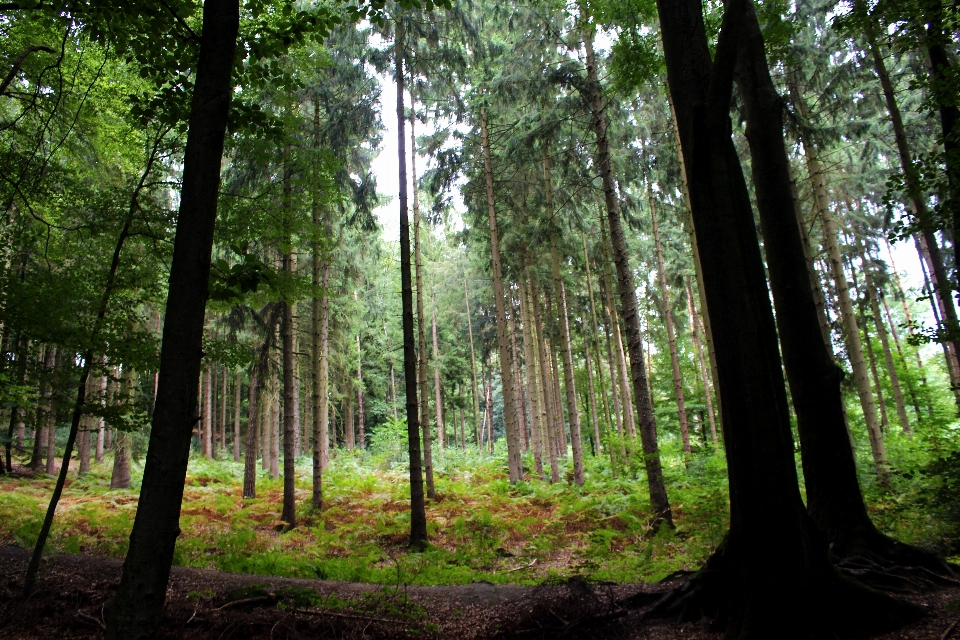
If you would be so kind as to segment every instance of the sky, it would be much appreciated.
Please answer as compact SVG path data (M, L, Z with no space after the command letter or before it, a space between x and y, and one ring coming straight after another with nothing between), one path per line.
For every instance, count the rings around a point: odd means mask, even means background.
M373 161L371 169L377 178L377 186L380 193L392 199L374 211L381 224L383 236L387 241L396 242L399 238L399 165L397 144L396 88L392 75L377 75L381 86L381 119L385 128L379 156ZM893 258L905 289L919 291L924 283L918 253L912 242L900 242L893 245ZM930 326L935 323L929 304L918 305L922 311L915 320ZM417 155L417 169L420 174L427 167L428 157ZM405 130L408 139L407 149L410 154L409 124ZM408 188L412 189L410 182L409 159L408 155ZM884 250L881 257L889 263L889 259ZM454 197L454 203L462 203L462 198ZM406 98L409 109L409 94ZM418 129L418 135L425 132Z

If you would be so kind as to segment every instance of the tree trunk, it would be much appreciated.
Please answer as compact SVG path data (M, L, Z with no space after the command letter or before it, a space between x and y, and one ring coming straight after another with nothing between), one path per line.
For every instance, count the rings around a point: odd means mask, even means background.
M399 176L401 282L405 397L408 441L411 514L410 547L416 551L424 550L427 540L427 532L420 443L420 429L417 398L416 353L416 340L414 332L413 301L406 167L406 139L404 128L406 116L404 107L403 34L403 19L397 19L395 30L395 62L396 66Z
M491 154L486 109L482 107L480 113L481 135L491 247L491 255L493 278L493 294L496 310L498 350L501 374L505 427L508 455L509 478L512 485L523 480L523 473L518 430L517 409L508 341L508 334L498 229L495 206Z
M256 498L256 466L258 442L257 433L257 427L259 414L258 399L260 392L257 373L251 367L248 394L248 416L245 448L244 453L244 465L243 498Z
M907 415L904 400L899 381L899 377L895 366L883 317L878 299L878 291L875 287L867 265L867 260L861 244L859 248L862 267L865 280L865 294L869 300L877 332L883 352L900 425L904 433L909 436L912 432Z
M891 122L911 207L919 222L921 234L928 247L930 265L936 280L936 295L943 313L944 322L954 359L960 351L959 323L951 285L933 229L935 224L927 207L924 189L919 171L912 156L894 86L889 76L878 42L872 17L868 16L864 21L865 33L876 73L880 81ZM947 137L946 132L953 130L955 105L942 122L948 159L947 167L951 194L947 208L951 214L955 229L960 215L960 207L956 206L957 190L960 186L955 179L959 174L960 162L955 134ZM940 67L941 72L947 67ZM954 252L959 251L955 245Z
M281 332L282 342L283 428L283 502L281 519L286 529L296 528L296 501L295 490L296 470L295 466L296 454L296 432L298 428L295 409L297 381L295 371L294 317L295 313L295 301L284 299ZM289 144L284 151L284 210L285 244L283 248L282 271L291 279L296 269L292 243L290 199L292 173L289 167Z
M689 280L685 282L688 304L688 312L692 329L694 346L697 356L701 379L704 387L705 401L710 428L711 441L715 446L718 442L712 399L712 390L707 371L707 367L699 331L700 323L692 295L691 287Z
M415 117L411 115L411 165L413 193L414 242L416 265L416 302L418 341L418 370L417 368L420 399L420 423L422 428L424 465L427 498L435 499L435 488L432 455L432 429L429 400L429 389L427 379L426 323L423 298L422 258L420 236L420 218L416 165L416 154Z
M470 348L470 353L472 384L471 388L473 401L473 410L472 410L475 438L479 447L479 428L480 422L478 389L474 340L473 335L471 315L471 310L469 298L469 290L466 271L465 267L464 276L465 306Z
M591 35L585 39L588 81L590 87L588 99L593 118L592 124L597 140L597 166L601 174L611 242L613 248L621 306L627 333L634 395L640 422L640 433L652 510L655 524L662 522L672 528L672 516L665 486L657 441L656 425L650 401L633 273L629 265L629 255L622 227L607 134L607 126Z
M235 388L235 400L233 416L233 456L234 462L240 462L241 458L240 437L240 429L241 421L240 417L241 409L242 377L240 372L236 373Z
M529 283L529 294L533 315L533 322L531 326L531 334L535 334L535 343L538 368L540 375L539 383L541 414L541 437L547 454L551 472L551 482L559 482L560 478L554 432L554 426L555 414L552 399L552 390L553 386L550 380L549 369L547 361L546 344L544 333L544 327L537 288L531 273Z
M584 335L583 343L584 349L585 368L588 384L588 408L590 415L593 439L593 453L594 457L599 456L602 450L597 410L595 398L595 388L593 374L593 365L589 346L589 342Z
M690 197L703 270L705 291L715 339L731 502L730 531L724 543L697 578L700 595L726 623L726 637L739 639L827 637L841 621L840 629L889 628L893 618L907 607L840 577L828 560L827 550L801 500L794 457L789 410L775 324L748 192L731 136L729 109L745 0L733 0L726 5L713 61L708 47L700 0L657 1L670 92L675 106L690 189ZM796 222L791 203L781 213L782 219ZM778 570L770 571L769 558L778 557ZM821 342L818 325L814 322L815 341Z
M667 329L668 343L671 359L674 386L678 412L683 450L687 454L691 453L691 449L683 387L683 383L680 370L673 318L662 248L657 217L656 206L651 185L648 180L648 195L658 268L661 295L664 307L664 321Z
M599 326L592 284L591 267L591 260L587 246L585 233L581 232L581 238L583 246L589 304L592 324L590 328L591 341L594 347L594 353L597 358L597 365L596 370L598 378L600 393L605 421L605 427L608 431L612 423L604 382L599 340ZM600 443L598 435L597 443L598 447Z
M432 344L434 385L439 446L441 457L443 449L447 446L446 434L444 429L443 412L443 408L441 394L441 386L439 364L439 355L437 331L435 300L432 310Z
M530 410L531 441L533 452L535 472L541 479L545 479L543 463L543 446L542 427L544 418L541 409L539 386L537 378L537 358L534 354L536 349L535 341L533 337L533 326L530 290L527 280L528 275L527 269L523 269L520 285L521 291L521 315L523 344L526 367L527 395L530 399Z
M358 358L357 365L357 406L358 446L362 451L365 447L365 427L364 396L362 370L362 351L359 333L356 338Z

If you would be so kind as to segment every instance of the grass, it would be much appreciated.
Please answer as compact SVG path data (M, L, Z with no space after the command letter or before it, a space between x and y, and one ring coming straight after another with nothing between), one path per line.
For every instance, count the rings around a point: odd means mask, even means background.
M485 581L493 583L534 584L576 575L611 582L653 581L680 569L696 569L722 539L728 525L726 470L722 453L707 447L685 459L670 436L662 438L662 456L677 528L652 533L644 480L622 473L615 479L606 460L587 457L585 486L529 480L511 487L505 474L505 451L498 449L493 456L450 449L435 461L437 497L426 505L431 546L421 554L406 551L409 527L407 471L404 457L389 443L380 442L368 453L338 451L324 480L324 508L318 512L310 507L310 459L297 461L298 528L288 532L279 532L282 484L258 469L258 499L242 499L242 464L192 457L186 482L175 564L230 572L386 584L443 585ZM133 489L109 490L109 461L79 479L73 474L61 500L48 550L123 558L137 503L141 469L135 464ZM863 484L872 514L881 528L908 543L935 544L953 535L950 523L924 501L939 480L921 473L931 454L928 440L919 434L911 441L892 433L887 442L897 474L893 491L882 490L872 483L866 447L858 447ZM0 543L34 544L54 480L5 477L0 478Z

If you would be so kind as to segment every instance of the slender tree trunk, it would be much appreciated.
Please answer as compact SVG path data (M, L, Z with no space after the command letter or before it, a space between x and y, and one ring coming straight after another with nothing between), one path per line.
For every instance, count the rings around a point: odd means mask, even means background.
M427 373L426 325L423 297L422 255L420 237L421 217L419 211L419 203L416 167L416 154L415 117L411 116L410 120L411 130L411 165L413 193L414 242L416 265L416 302L418 341L418 377L420 405L420 422L423 433L423 450L427 497L435 500L435 489L432 454L432 429L429 400L429 389Z
M297 381L295 371L294 317L295 311L295 302L288 299L282 301L283 315L281 330L282 338L283 413L283 502L281 519L286 529L296 528L296 499L295 490L296 470L295 466L297 418L295 409ZM284 212L285 244L282 262L282 270L291 279L296 269L292 243L291 220L291 183L292 173L289 167L289 144L284 151Z
M416 343L414 328L412 279L406 167L406 140L404 125L406 117L403 100L404 93L403 48L403 18L397 20L395 30L395 62L396 66L399 178L401 287L405 394L408 443L411 513L410 546L412 550L423 551L427 541L427 530L423 484L419 415L417 402Z
M543 445L542 428L544 417L541 408L537 369L536 345L533 336L533 326L530 290L527 280L528 275L527 269L523 269L520 286L521 290L522 337L526 366L527 394L530 399L530 407L531 441L533 452L535 472L541 479L545 479L543 463Z
M359 333L356 338L358 358L357 365L357 383L358 381L357 391L358 445L361 450L365 448L365 419L364 396L362 369L362 352Z
M712 391L702 344L700 338L700 324L693 298L690 284L688 279L685 283L688 305L688 313L692 330L694 346L697 356L700 374L704 389L705 401L710 428L711 441L715 446L718 442L712 399Z
M874 285L872 277L867 266L866 256L862 246L858 246L865 280L865 295L869 300L875 323L876 330L881 343L893 395L901 428L905 434L911 434L912 430L909 422L897 372L890 347L882 313L878 299L878 291Z
M599 326L592 284L591 267L591 260L587 246L585 233L581 232L581 238L583 246L585 266L586 270L588 295L592 324L590 328L591 341L594 347L594 353L597 358L597 365L596 369L599 385L606 428L609 429L612 423L604 382L599 340ZM599 438L596 443L599 445Z
M517 308L513 305L514 300L511 295L510 306L510 315L508 319L508 330L510 338L510 343L512 370L514 382L514 393L517 400L518 433L521 451L529 451L526 432L526 400L523 387L523 372L521 360L517 347L516 332L520 321L517 312Z
M213 447L213 389L212 370L208 365L202 374L203 380L203 407L202 412L203 418L202 422L203 426L203 456L209 458L215 458Z
M598 418L595 396L595 389L593 373L593 366L589 344L589 342L584 335L583 345L584 349L585 368L588 384L588 408L590 415L592 429L594 457L599 456L602 451Z
M447 446L447 442L443 417L443 408L441 394L441 386L439 364L439 355L436 316L435 300L433 300L433 304L431 321L432 325L432 343L433 365L434 388L435 394L438 435L441 457L443 449Z
M534 339L538 368L540 376L539 385L541 413L541 436L550 467L551 475L551 482L559 482L560 478L554 434L554 409L552 399L552 391L553 386L550 378L543 322L537 286L530 273L529 294L533 318L533 322L531 326L531 334Z
M655 524L662 522L672 527L672 516L664 481L657 440L656 424L651 405L645 365L633 273L629 265L629 255L622 227L607 134L607 126L591 35L585 39L588 81L590 87L588 99L593 117L593 127L597 140L597 166L601 174L611 242L613 249L622 311L627 332L634 395L640 422L640 435L647 475L648 488Z
M880 81L892 125L912 211L916 216L921 228L921 234L927 245L930 258L930 264L936 280L936 295L943 313L943 318L948 334L954 358L960 352L959 323L953 295L953 288L948 278L941 252L933 230L934 224L927 206L919 170L912 156L894 86L889 76L878 42L872 17L868 17L863 23L875 71ZM955 119L948 113L947 119L942 121L946 144L953 147L953 152L948 147L948 171L951 195L948 207L952 214L955 229L960 215L960 208L955 204L957 190L960 186L955 179L960 163L955 135L946 136L946 131L952 131ZM951 110L956 113L956 105Z
M475 436L479 447L479 426L480 422L478 389L475 350L472 325L468 283L465 267L464 274L465 308L470 348L470 355L472 384L471 388L473 403L473 408L472 412Z
M104 459L105 433L105 420L101 415L97 420L97 437L95 459L96 463L102 463ZM101 407L105 407L108 379L107 375L99 376L99 394L98 401Z
M259 414L258 399L260 392L257 373L251 367L250 376L250 382L248 392L248 420L246 436L246 444L244 452L244 465L243 498L256 498L256 465L258 444L257 429Z
M482 107L480 111L481 133L481 141L483 154L487 204L490 233L493 280L493 294L496 311L498 350L501 374L505 427L508 452L509 479L512 484L523 480L523 473L518 428L517 409L508 342L508 334L498 229L495 206L491 154L486 109Z
M269 426L271 447L270 452L269 471L272 479L279 479L281 471L281 465L280 461L283 436L284 432L282 428L282 401L279 377L274 374L271 387L270 410L270 421Z
M666 326L668 338L668 343L671 359L674 386L678 412L683 450L686 453L691 453L691 449L686 409L676 341L675 330L660 236L655 201L653 195L652 186L648 180L648 198L650 207L661 292L664 308L664 322Z
M240 420L241 406L242 380L242 374L238 372L236 375L235 386L235 400L233 416L233 458L235 462L240 462L241 458L240 435L241 418Z

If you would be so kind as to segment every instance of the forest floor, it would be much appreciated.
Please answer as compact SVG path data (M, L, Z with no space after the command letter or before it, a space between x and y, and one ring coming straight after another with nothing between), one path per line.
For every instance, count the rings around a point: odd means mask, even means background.
M619 609L616 601L637 592L664 589L665 584L594 586L575 580L560 584L539 586L476 584L427 587L387 587L365 584L231 574L210 570L173 567L167 597L167 608L159 639L215 638L219 639L372 638L453 638L460 640L487 638L639 638L655 640L719 640L722 634L708 630L706 622L686 623L641 620L641 611ZM59 638L99 639L121 574L122 561L110 558L61 554L46 557L34 595L26 599L20 595L30 551L17 546L4 546L0 548L0 638L23 640ZM940 639L959 618L960 587L907 597L928 607L930 613L916 624L876 638L884 640Z

